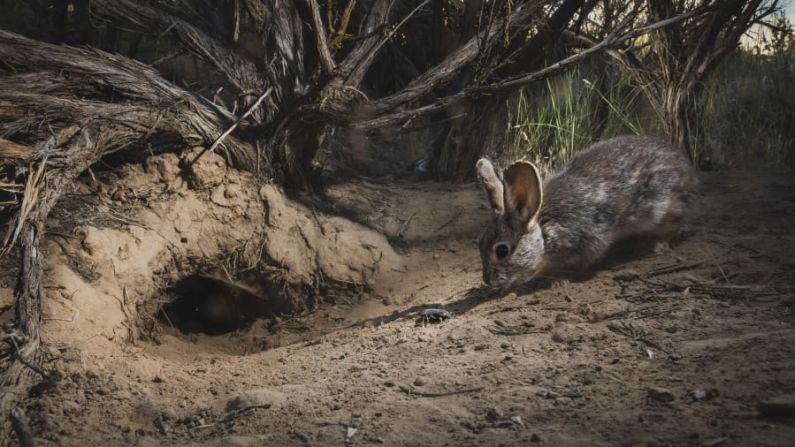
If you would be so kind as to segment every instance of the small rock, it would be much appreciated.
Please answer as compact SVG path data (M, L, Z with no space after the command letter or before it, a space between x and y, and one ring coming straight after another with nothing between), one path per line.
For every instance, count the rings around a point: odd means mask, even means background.
M291 434L296 438L305 443L309 443L310 439L307 435L301 432L297 431L293 431Z
M757 409L761 415L768 418L781 419L786 419L795 417L795 394L789 394L787 395L782 395L771 398L757 404Z
M719 395L718 390L713 388L708 390L700 389L693 390L690 394L690 397L695 401L703 401L710 400Z
M541 441L540 435L533 433L530 438L530 441L536 443Z
M164 381L164 379L163 378L159 376L156 376L151 380L155 383L163 383Z
M395 386L395 382L391 380L388 380L384 382L384 386L389 387L393 387Z
M567 324L559 324L553 329L551 338L554 342L563 343L571 343L579 341L582 339L582 333L578 330L576 326L572 324Z
M242 410L251 407L259 407L270 408L271 406L283 404L287 400L285 394L267 389L253 389L242 393L234 397L227 402L226 411L233 411Z
M414 382L413 381L414 386L422 386L426 385L427 382L426 381L423 377L417 377Z
M493 422L494 427L499 428L504 428L516 426L515 425L510 419L502 419Z
M487 420L495 420L504 419L504 415L502 411L498 408L496 407L492 407L487 410L487 412L486 416Z
M154 421L155 428L157 428L162 435L166 435L170 429L170 427L160 418L159 418Z
M169 408L163 408L162 407L160 416L163 420L170 421L174 421L180 418L179 417L178 415L173 409Z
M636 279L641 275L636 271L631 269L627 269L617 273L612 278L617 281L630 281Z
M647 397L654 400L667 403L675 400L673 393L669 390L664 388L658 387L652 387L647 390Z
M79 413L82 407L76 402L71 400L66 400L62 402L62 406L64 410L68 413L76 414Z

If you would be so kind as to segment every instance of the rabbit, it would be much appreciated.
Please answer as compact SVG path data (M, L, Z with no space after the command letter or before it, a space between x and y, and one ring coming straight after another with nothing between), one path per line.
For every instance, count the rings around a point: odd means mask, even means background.
M542 180L537 167L529 162L519 160L506 169L501 179L488 159L480 159L476 165L477 177L486 194L493 213L493 218L479 240L484 283L504 289L539 278L586 270L603 257L614 242L632 236L647 236L664 241L679 233L697 194L698 181L694 169L682 151L659 138L633 135L617 137L595 143L581 151L559 170Z

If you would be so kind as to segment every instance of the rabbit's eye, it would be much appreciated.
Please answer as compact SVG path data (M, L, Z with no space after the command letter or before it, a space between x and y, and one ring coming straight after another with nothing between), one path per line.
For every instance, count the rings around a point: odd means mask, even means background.
M496 256L498 259L502 259L506 257L510 252L510 248L508 244L503 242L499 243L494 246L494 252Z

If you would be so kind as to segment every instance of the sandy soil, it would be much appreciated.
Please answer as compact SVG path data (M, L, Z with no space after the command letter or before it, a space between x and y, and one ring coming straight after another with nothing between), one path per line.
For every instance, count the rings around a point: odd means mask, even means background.
M432 445L794 445L795 419L771 419L766 410L778 408L791 418L795 401L795 232L795 177L791 174L705 173L703 204L685 238L670 253L613 258L587 278L526 292L493 296L482 288L476 238L488 215L482 194L474 185L349 183L333 186L327 193L335 211L360 223L355 230L340 224L340 234L366 235L380 251L391 250L377 234L384 234L395 250L373 276L364 279L373 287L359 287L296 316L259 318L248 328L220 336L186 335L160 322L157 337L139 338L145 331L128 323L135 310L126 300L103 298L104 271L111 258L131 269L125 277L142 296L162 286L140 279L153 275L154 239L139 234L131 252L107 251L105 264L97 262L98 279L83 271L82 290L91 285L82 313L74 313L82 292L63 288L45 311L46 368L60 370L63 380L35 388L24 404L39 445ZM452 318L433 325L420 316L427 307L451 310ZM229 222L228 228L258 233L256 219ZM119 226L114 231L134 235L152 222ZM53 257L52 277L63 274L65 258ZM346 253L330 252L321 262L342 263ZM216 195L220 202L239 196L250 202L254 196L242 193ZM784 402L780 407L758 406L772 398ZM307 218L308 205L295 212ZM206 238L199 228L190 237ZM323 223L340 218L321 216Z

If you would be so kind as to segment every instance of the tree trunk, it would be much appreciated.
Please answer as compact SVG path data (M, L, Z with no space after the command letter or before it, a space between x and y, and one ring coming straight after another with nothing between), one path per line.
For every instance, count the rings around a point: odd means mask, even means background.
M694 165L698 166L701 161L693 149L690 131L690 124L691 120L690 113L691 106L690 101L695 93L689 89L678 87L670 87L664 90L666 94L665 100L663 103L663 110L658 111L658 115L661 119L665 133L671 142L682 150L691 160Z

